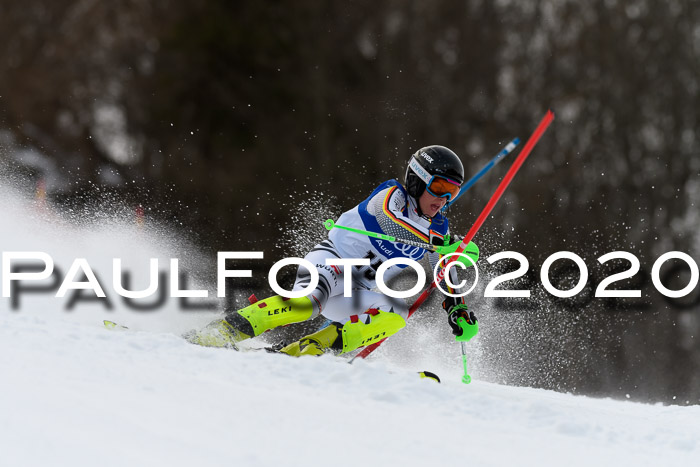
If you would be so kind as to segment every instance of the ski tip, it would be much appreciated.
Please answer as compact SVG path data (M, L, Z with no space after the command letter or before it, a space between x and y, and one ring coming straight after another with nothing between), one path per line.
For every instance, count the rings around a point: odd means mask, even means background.
M112 321L108 320L103 320L103 325L104 323L105 328L112 330L117 329L128 329L127 327L119 325L116 323Z
M439 384L441 382L439 377L436 374L429 371L421 371L423 372L419 372L420 378L423 379L430 379L435 381Z

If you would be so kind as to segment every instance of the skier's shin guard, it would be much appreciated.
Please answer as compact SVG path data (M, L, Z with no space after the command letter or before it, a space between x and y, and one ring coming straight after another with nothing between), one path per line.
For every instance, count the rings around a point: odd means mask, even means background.
M320 330L286 346L279 351L295 357L306 355L321 355L329 351L344 353L350 352L360 347L372 344L397 332L405 326L405 321L403 317L397 314L371 309L359 316L353 316L349 322L342 326L338 323L334 323Z
M352 317L350 321L343 325L342 332L342 353L350 352L360 347L367 346L379 341L396 333L406 325L404 318L397 314L374 309L370 309L361 315Z
M311 299L306 297L294 298L284 298L280 296L274 296L257 302L234 313L226 318L228 322L241 331L250 335L257 336L269 330L277 327L309 320L313 314L313 308Z

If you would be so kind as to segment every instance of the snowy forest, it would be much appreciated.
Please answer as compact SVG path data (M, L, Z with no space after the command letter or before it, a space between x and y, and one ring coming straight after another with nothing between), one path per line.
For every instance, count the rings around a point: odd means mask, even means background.
M295 235L323 237L322 222L358 204L383 180L402 177L410 155L422 146L441 143L462 157L468 176L475 173L515 136L525 140L548 108L557 116L476 238L486 276L516 269L517 263L485 263L490 255L510 249L524 254L531 264L527 275L509 286L532 289L531 299L475 298L468 301L482 323L482 360L495 368L493 381L591 395L670 403L700 404L700 289L678 299L661 295L651 283L652 266L661 254L679 250L700 261L700 1L524 0L281 2L186 1L0 0L0 172L32 194L40 187L53 204L77 209L106 196L144 214L146 219L168 225L207 252L265 250L265 264L299 253ZM586 289L575 297L560 300L543 291L538 271L546 257L563 249L583 257L590 273ZM449 212L453 232L465 234L506 171L507 159L476 185ZM608 299L592 297L600 280L630 267L624 261L600 264L597 258L612 251L628 251L640 258L640 272L615 286L642 290L641 298ZM660 270L666 287L677 291L689 283L690 270L683 261L668 261ZM549 275L562 289L570 288L580 273L559 261ZM423 319L447 328L437 298ZM525 359L536 371L518 371ZM256 288L267 287L264 275Z

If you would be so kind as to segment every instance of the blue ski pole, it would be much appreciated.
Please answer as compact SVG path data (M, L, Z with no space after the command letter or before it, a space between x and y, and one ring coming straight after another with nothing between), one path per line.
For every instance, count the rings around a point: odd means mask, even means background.
M449 204L453 203L472 186L484 175L492 168L503 158L513 151L520 141L520 139L516 137L510 142L494 157L477 173L465 183L456 197Z

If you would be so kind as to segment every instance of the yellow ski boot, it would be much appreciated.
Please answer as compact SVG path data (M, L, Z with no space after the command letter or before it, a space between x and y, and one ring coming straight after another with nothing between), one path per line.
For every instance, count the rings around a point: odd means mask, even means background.
M333 345L337 340L339 336L338 328L338 324L330 324L330 325L314 333L304 337L298 341L292 343L281 349L280 352L296 357L306 355L321 355L329 351L333 350Z

